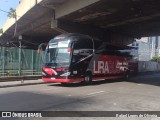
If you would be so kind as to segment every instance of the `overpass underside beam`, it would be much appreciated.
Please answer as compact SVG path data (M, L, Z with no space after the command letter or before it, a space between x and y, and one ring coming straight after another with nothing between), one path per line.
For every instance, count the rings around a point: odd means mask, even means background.
M102 29L97 28L93 26L79 24L77 23L67 21L63 21L59 20L58 19L57 24L55 28L52 28L56 30L57 28L65 32L69 32L74 33L72 32L76 33L87 34L93 36L97 36L102 38L105 33L106 35L106 32Z
M65 16L66 15L67 15L81 9L93 4L100 1L101 0L69 0L69 1L60 6L61 7L56 8L55 15L55 19L58 19Z
M55 23L53 28L52 29L56 30L60 33L79 33L88 35L99 38L100 39L101 39L106 42L119 45L126 45L131 44L134 40L135 39L131 36L125 35L126 34L115 33L111 31L106 31L103 29L98 28L94 26L86 25L73 22L66 21L62 20L56 21L58 20L54 20L53 24L54 23Z

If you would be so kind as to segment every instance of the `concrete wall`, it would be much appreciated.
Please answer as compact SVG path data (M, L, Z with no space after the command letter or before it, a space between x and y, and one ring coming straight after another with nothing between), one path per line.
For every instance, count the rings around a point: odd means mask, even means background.
M150 61L151 59L151 51L152 51L150 43L146 43L141 41L139 41L135 43L138 43L138 47L137 45L138 49L138 57L139 61Z
M55 18L57 19L61 17L69 14L75 11L79 10L83 8L99 1L100 0L68 0L70 1L66 2L62 5L56 8L55 14Z
M113 44L118 45L127 45L131 44L134 40L134 38L128 36L117 34L112 34L110 38L110 42Z
M155 72L153 71L157 72L155 71L160 71L160 63L148 61L139 61L138 66L138 72L146 72L150 71Z
M19 5L18 5L16 9L17 19L18 20L28 11L34 6L35 6L35 4L40 2L43 0L22 0ZM9 28L15 23L15 19L13 18L8 18L6 22L4 23L3 27L2 27L4 32Z

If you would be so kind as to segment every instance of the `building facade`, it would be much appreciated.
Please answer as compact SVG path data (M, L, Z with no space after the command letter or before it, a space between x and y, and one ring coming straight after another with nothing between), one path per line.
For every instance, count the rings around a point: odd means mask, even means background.
M160 36L155 36L151 37L144 37L140 39L135 39L134 42L129 46L137 47L138 49L138 60L141 61L149 61L155 56L160 56Z

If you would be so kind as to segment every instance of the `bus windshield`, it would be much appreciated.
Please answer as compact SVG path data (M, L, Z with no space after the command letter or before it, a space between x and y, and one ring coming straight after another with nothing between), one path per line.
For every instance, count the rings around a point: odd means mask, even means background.
M50 43L48 47L46 48L45 57L45 64L48 66L61 66L63 65L68 66L70 62L70 52L68 50L68 43L70 42L66 41L59 41L61 42L56 42Z

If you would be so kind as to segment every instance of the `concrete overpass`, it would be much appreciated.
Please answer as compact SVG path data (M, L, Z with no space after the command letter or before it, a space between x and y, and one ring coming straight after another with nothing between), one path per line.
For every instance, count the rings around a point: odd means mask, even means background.
M92 36L96 36L104 40L110 41L116 43L122 44L126 44L132 42L133 38L138 38L144 36L160 35L160 12L159 14L160 9L159 4L160 6L160 0L22 0L18 7L16 9L17 17L17 21L16 34L14 37L15 22L15 18L9 18L4 25L3 28L4 34L0 37L2 46L8 41L18 41L18 36L22 34L23 38L22 41L26 42L26 46L29 46L33 48L36 48L38 44L43 42L47 42L56 35L67 32L75 32L92 35Z

